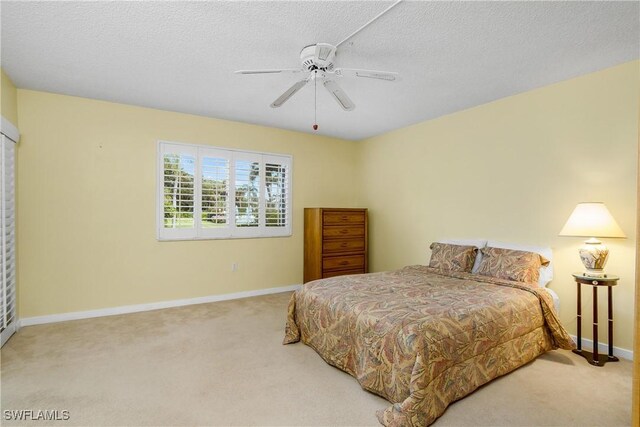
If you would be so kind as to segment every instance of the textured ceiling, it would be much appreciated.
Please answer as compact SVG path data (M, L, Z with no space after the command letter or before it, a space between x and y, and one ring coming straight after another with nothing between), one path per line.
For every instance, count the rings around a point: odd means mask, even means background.
M387 7L391 2L364 1L210 2L0 2L1 23L1 65L18 87L118 102L313 133L314 101L313 85L308 85L279 109L269 108L270 103L297 80L295 75L235 75L234 70L252 68L297 68L300 48L318 42L336 44ZM342 111L328 93L318 87L318 133L348 139L360 139L639 58L640 45L639 2L427 2L405 1L339 48L336 66L396 71L403 77L398 83L344 77L339 82L357 107L351 112Z

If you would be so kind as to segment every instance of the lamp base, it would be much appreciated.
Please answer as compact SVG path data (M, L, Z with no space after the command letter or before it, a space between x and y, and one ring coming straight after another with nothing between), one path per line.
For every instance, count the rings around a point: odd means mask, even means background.
M609 249L603 244L595 238L592 238L584 242L586 243L580 248L579 252L581 260L586 270L584 274L585 276L605 278L604 270L609 254Z
M599 270L587 269L583 273L583 275L587 277L602 278L606 278L607 276L602 269Z

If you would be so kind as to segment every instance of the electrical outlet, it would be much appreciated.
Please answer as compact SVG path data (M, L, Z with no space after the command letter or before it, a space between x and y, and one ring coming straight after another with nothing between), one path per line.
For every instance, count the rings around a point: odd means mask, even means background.
M232 272L236 272L238 271L238 267L239 267L238 263L234 263L236 262L232 263L231 270Z

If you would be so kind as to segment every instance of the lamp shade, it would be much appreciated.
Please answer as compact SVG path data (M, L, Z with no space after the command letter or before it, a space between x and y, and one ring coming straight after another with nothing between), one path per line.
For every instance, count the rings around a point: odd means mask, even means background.
M624 233L610 213L604 203L598 202L590 202L586 203L579 203L558 235L562 236L593 237L620 238L626 238Z

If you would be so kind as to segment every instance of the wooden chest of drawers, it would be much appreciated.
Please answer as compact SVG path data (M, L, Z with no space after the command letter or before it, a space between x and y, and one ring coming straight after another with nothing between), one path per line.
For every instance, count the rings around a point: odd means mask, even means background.
M367 230L367 209L323 208L305 208L304 213L304 283L317 279L349 274L368 273L367 264L368 253Z

